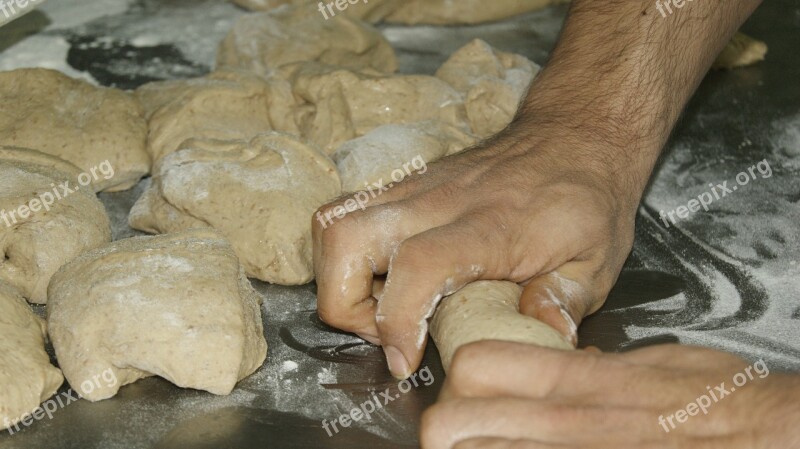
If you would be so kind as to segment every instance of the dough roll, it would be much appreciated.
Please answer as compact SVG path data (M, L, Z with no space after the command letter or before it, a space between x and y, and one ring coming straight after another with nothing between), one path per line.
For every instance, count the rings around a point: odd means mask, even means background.
M551 348L569 350L574 349L564 336L548 325L531 317L519 314L519 302L523 288L515 283L506 281L478 281L468 285L452 295L442 300L431 321L430 332L438 348L445 371L448 371L456 350L465 344L485 340L497 340L532 344Z

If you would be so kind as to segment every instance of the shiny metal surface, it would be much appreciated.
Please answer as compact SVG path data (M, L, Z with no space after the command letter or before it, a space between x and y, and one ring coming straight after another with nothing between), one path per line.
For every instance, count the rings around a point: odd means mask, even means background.
M800 188L800 164L790 163L800 152L781 122L793 126L800 111L800 41L800 4L795 0L767 1L744 28L770 44L769 59L758 66L736 71L710 73L690 105L669 146L639 215L635 249L605 307L585 322L580 331L581 345L595 345L608 352L663 342L698 343L727 349L751 358L764 357L773 369L800 371L800 291L790 264L797 267ZM434 401L444 378L435 349L429 344L423 364L432 382L400 392L401 386L389 376L381 350L323 325L315 315L314 285L290 288L253 282L264 298L263 315L270 349L267 363L226 398L178 388L155 377L124 387L117 397L97 403L73 402L46 419L12 436L0 431L0 449L35 448L87 449L96 448L376 448L417 447L418 416ZM73 29L42 30L48 21L45 13L33 13L0 30L1 50L38 34L63 37L70 45L65 61L76 70L87 71L102 84L131 88L154 79L199 75L209 69L215 43L239 9L212 1L147 1L132 2L128 10ZM542 64L555 39L566 9L562 6L501 23L472 27L384 27L384 31L399 51L403 72L431 73L452 51L477 36L502 49L522 53ZM673 196L676 204L690 197L674 179L686 174L719 176L767 156L784 160L766 189L726 206L724 218L793 221L796 228L782 226L774 239L768 244L759 236L752 259L733 258L731 242L751 242L741 230L718 226L719 211L667 228L658 218L658 209ZM174 19L177 29L185 25L190 9L202 33L183 36L163 28L164 38L151 45L131 45L132 37L156 14L160 25ZM385 391L390 399L369 420L329 435L321 426L374 397ZM100 195L113 219L115 239L136 234L126 224L125 215L148 181L128 192ZM108 45L93 45L107 35ZM753 145L739 145L745 136ZM197 10L209 12L198 20ZM0 53L0 64L9 52Z

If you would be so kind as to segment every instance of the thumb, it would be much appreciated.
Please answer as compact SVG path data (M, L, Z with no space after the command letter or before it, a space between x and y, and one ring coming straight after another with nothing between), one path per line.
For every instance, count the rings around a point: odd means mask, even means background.
M520 313L537 319L549 325L567 337L573 345L577 345L577 327L590 309L595 295L582 283L571 279L562 274L570 267L564 266L558 270L534 278L525 285L520 300Z

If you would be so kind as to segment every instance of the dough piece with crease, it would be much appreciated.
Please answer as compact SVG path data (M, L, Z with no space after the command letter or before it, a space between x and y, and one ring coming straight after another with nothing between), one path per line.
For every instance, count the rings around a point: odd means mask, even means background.
M54 395L63 382L63 377L59 369L51 365L49 357L45 350L46 327L44 321L33 313L30 307L14 288L0 281L0 386L0 431L7 427L13 431L20 430L14 426L23 418L35 410L41 402Z
M147 128L141 107L131 94L115 89L94 86L82 80L73 79L55 70L32 68L0 72L0 137L0 145L15 146L29 148L53 155L72 163L88 173L107 160L113 168L115 174L110 177L99 177L93 181L94 191L119 191L131 188L150 171L150 159L145 149Z
M212 73L204 77L186 80L158 82L147 84L137 89L136 94L143 105L149 121L148 150L155 162L174 151L186 140L192 138L221 139L249 139L262 132L277 130L295 134L299 131L292 117L295 101L287 81L276 78L268 80L248 72L225 70Z
M524 343L564 350L574 349L565 337L547 324L528 316L519 313L519 301L523 288L513 282L503 281L479 281L469 284L454 294L443 299L434 314L430 326L430 333L434 340L439 351L444 368L448 370L457 349L469 343L486 340L495 340Z
M286 64L303 61L317 61L321 63L341 66L358 70L367 68L386 73L396 72L398 66L394 51L391 46L378 30L366 23L342 14L326 20L317 12L306 7L286 5L267 12L246 14L237 19L232 28L220 45L217 55L217 68L234 67L244 69L267 77L272 70Z
M54 277L49 288L48 321L50 336L63 372L71 386L80 386L102 373L112 372L117 380L114 384L100 382L90 391L81 391L85 399L97 401L113 397L122 386L149 376L158 375L181 387L205 390L218 395L229 395L238 381L253 373L265 361L267 345L264 337L259 295L251 286L230 244L219 234L211 230L192 230L171 235L136 237L119 241L83 254L62 268Z
M70 163L56 157L29 149L0 146L0 280L19 290L23 296L33 303L45 303L47 287L51 277L61 266L86 250L92 249L111 241L110 222L105 210L90 187L80 187L77 180L82 171Z
M337 149L333 156L342 179L342 192L351 192L367 189L374 185L388 185L394 182L399 182L400 174L392 175L400 171L405 177L415 173L424 174L427 164L447 155L456 153L473 144L477 139L454 126L436 121L427 121L403 125L383 125L358 138L346 142Z
M337 67L311 63L304 63L284 67L278 76L289 80L299 101L297 121L304 137L315 143L328 154L332 154L342 143L365 134L382 125L414 123L429 120L438 121L469 131L462 95L441 79L423 75L383 75L373 71L356 72Z
M479 137L484 138L496 134L511 123L533 79L540 69L538 65L520 55L498 51L482 40L476 39L458 50L435 72L437 77L447 82L465 96L466 113L472 130Z
M340 194L341 184L334 163L318 150L294 137L278 133L266 133L247 141L190 140L179 150L160 160L156 165L151 185L133 207L129 217L130 227L152 233L168 233L195 227L213 227L230 240L248 275L264 281L286 285L304 284L313 279L311 227L312 216L319 207Z

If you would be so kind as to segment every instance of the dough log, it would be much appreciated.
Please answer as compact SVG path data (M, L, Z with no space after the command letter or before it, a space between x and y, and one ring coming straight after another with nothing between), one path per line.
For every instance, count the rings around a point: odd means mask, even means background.
M513 282L501 281L478 281L468 285L452 295L442 300L431 321L430 332L438 348L444 368L448 370L457 349L469 343L485 340L497 340L524 343L564 350L574 349L564 336L550 326L533 318L519 314L519 301L523 288Z

